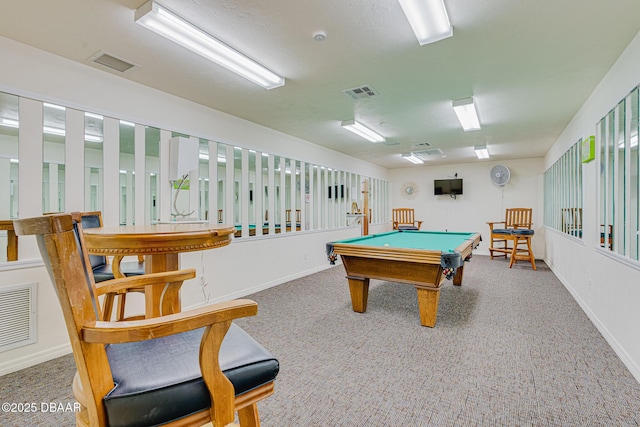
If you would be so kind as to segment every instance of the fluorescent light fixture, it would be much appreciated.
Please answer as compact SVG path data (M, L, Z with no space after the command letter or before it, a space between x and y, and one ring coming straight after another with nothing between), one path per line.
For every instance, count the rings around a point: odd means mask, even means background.
M267 89L276 88L285 85L285 79L252 60L241 53L196 27L154 1L150 0L135 11L135 22L180 45Z
M405 159L415 164L422 164L425 162L413 153L405 153L401 156Z
M43 132L52 135L65 136L66 132L65 133L65 129L58 128L47 126L43 126Z
M475 153L479 160L480 159L486 159L490 157L488 150L486 146L487 145L478 145L480 146L475 146L474 149Z
M85 112L85 117L87 117L102 120L105 118L101 115L93 113Z
M19 121L17 120L3 118L1 119L0 120L0 125L7 127L15 128L19 128Z
M443 0L398 0L418 40L420 45L432 43L452 36L453 32Z
M477 130L481 129L476 109L472 97L468 98L455 100L452 103L453 108L465 132L466 131L470 131Z
M342 121L341 124L342 127L354 133L359 136L368 140L375 143L384 142L385 138L377 133L358 122L354 120L350 120L348 121Z
M103 142L103 140L102 136L87 134L85 134L84 139L85 137L85 141L94 142L99 142L97 143Z
M43 105L45 107L62 111L66 111L66 108L63 106L58 105L44 102Z

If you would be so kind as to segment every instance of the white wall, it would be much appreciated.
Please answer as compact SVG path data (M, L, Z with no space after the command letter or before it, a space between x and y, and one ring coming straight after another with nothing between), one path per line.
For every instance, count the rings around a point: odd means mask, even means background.
M635 377L640 382L640 342L638 328L640 324L640 263L617 256L599 247L599 221L597 217L597 177L599 170L599 159L583 165L584 189L583 223L584 233L582 241L557 232L548 231L546 261L585 311ZM640 82L640 32L633 40L569 124L547 155L545 162L547 168L553 164L569 147L583 137L596 134L596 124Z
M0 69L0 91L21 96L21 152L20 167L20 215L24 217L41 214L42 125L40 100L80 110L103 114L106 122L120 119L278 155L380 179L388 179L386 169L371 164L159 91L128 81L113 75L0 37L0 53L3 65ZM325 242L359 234L359 228L345 228L328 231L317 231L239 240L224 248L181 255L182 267L195 267L207 285L203 293L200 278L184 283L182 295L184 308L239 297L328 267L325 254ZM35 344L0 353L0 375L53 358L70 351L62 317L50 280L40 262L34 239L20 238L20 261L0 265L0 288L27 282L38 282L38 339ZM118 194L118 152L105 136L105 158L105 172L112 171L116 179L111 181L105 178L105 184L111 185L115 190L105 189L105 194ZM84 190L67 194L66 205L78 211L84 206ZM84 164L84 151L81 146L75 150L69 150L65 159L68 164ZM118 218L117 195L105 202L105 218ZM84 171L79 167L75 177L71 168L65 178L74 182L84 180ZM28 148L22 145L25 134L29 137ZM388 225L371 227L372 232Z
M519 207L533 207L533 218L535 234L532 240L534 255L541 260L544 256L543 202L542 204L544 162L542 158L512 160L503 162L483 161L462 164L433 166L428 164L409 168L390 170L391 190L391 207L414 207L416 219L423 220L422 229L479 232L484 238L476 253L488 255L489 239L489 229L487 222L504 220L506 208ZM434 196L433 180L452 178L456 172L458 177L463 179L463 194L454 199L449 196ZM511 172L511 179L504 187L495 186L490 180L490 169L497 164L507 165ZM402 185L408 182L414 182L419 188L418 194L412 199L406 199L401 196Z

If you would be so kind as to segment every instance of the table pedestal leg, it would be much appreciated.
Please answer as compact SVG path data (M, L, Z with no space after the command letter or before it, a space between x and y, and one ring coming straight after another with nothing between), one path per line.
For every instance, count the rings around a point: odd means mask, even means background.
M438 308L440 291L435 289L416 288L418 301L421 325L429 327L433 327L435 326Z
M367 307L369 284L370 279L368 278L346 277L348 278L352 304L353 311L361 313L365 312Z
M180 283L169 283L162 290L150 285L145 287L145 312L147 318L158 317L164 315L181 312L180 293ZM151 273L171 271L175 271L179 269L179 257L177 253L163 254L145 256L145 272Z

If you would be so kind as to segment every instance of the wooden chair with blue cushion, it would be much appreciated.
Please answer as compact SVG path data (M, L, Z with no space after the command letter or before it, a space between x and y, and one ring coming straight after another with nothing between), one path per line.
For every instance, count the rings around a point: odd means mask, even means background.
M122 322L103 321L98 296L152 281L159 286L195 277L195 270L191 269L115 279L95 285L81 230L69 213L13 221L17 235L35 235L45 265L57 292L64 316L77 368L72 390L82 409L76 415L76 425L97 427L110 426L198 426L210 422L215 427L233 425L236 410L241 427L259 426L257 402L272 394L279 365L276 359L241 328L232 323L233 319L257 314L257 304L249 300L239 300L211 305L188 311L155 318Z
M497 256L504 257L511 255L514 251L514 239L513 234L514 230L531 230L528 232L517 232L524 236L528 236L529 242L532 234L532 208L509 208L505 210L505 220L501 221L487 222L490 228L490 245L489 250L491 259ZM522 238L524 243L527 238ZM516 239L520 244L520 238ZM497 253L502 255L495 255Z
M419 220L415 220L413 208L392 208L392 214L393 230L419 230L423 221Z

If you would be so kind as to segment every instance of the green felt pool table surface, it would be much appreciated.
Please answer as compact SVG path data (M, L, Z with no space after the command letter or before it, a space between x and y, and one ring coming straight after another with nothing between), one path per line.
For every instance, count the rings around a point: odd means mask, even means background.
M373 246L383 246L388 245L389 247L411 249L440 251L445 252L449 252L453 251L463 243L468 240L473 240L478 233L464 232L419 231L417 230L403 230L357 237L338 241L333 243L364 245Z

